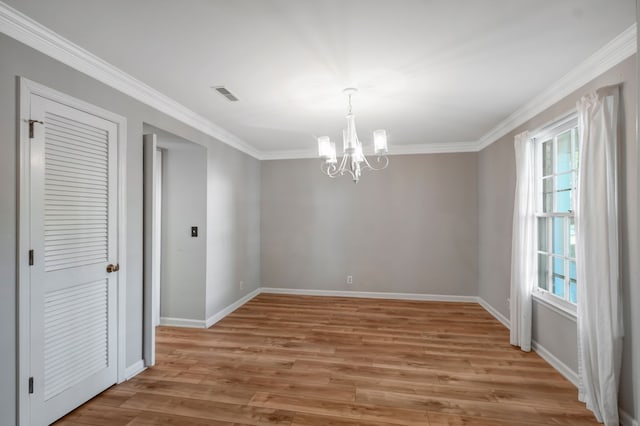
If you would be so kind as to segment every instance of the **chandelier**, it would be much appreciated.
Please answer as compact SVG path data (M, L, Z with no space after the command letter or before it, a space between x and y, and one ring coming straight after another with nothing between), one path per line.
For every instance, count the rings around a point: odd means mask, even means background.
M359 140L356 132L355 121L355 117L352 111L351 97L358 91L354 88L347 88L343 91L348 97L348 114L346 115L347 123L346 129L343 130L343 157L338 165L335 142L332 142L328 136L323 136L318 138L318 146L319 156L323 161L321 167L322 171L331 178L344 175L348 173L356 184L359 181L362 171L367 169L375 171L385 169L389 163L386 153L388 152L386 130L375 130L373 133L373 139L374 153L376 156L375 166L374 168L364 154L362 144Z

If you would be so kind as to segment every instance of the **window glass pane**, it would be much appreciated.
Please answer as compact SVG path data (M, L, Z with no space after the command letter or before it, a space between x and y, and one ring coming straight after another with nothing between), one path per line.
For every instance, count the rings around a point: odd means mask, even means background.
M571 177L571 173L567 173L556 176L556 194L555 192L556 199L556 203L555 212L567 212L572 209L571 198L572 193L571 192L572 182Z
M575 259L576 255L575 253L576 247L575 221L575 220L576 219L572 217L570 218L569 219L569 252L568 256Z
M555 211L565 213L570 211L572 206L571 203L571 190L560 191L556 192L556 207Z
M558 135L557 140L557 173L567 172L567 171L571 170L571 130L568 130Z
M538 254L538 286L546 290L549 290L548 281L548 256L543 254Z
M570 280L569 293L569 301L573 303L577 303L577 282L574 280Z
M558 296L564 298L565 288L564 262L564 259L555 257L553 259L553 293Z
M564 298L565 289L564 286L564 278L555 276L554 277L553 294L554 294L561 298Z
M543 212L553 212L553 177L543 179Z
M569 277L574 280L578 279L577 278L576 271L576 262L574 261L570 261L569 264Z
M564 217L553 217L553 254L564 255Z
M570 171L569 173L559 174L556 178L556 191L561 191L570 190L572 186L572 177Z
M547 230L547 218L538 218L538 251L548 251L547 236L548 235Z
M543 174L543 176L550 176L553 172L553 140L549 140L542 143L542 149Z

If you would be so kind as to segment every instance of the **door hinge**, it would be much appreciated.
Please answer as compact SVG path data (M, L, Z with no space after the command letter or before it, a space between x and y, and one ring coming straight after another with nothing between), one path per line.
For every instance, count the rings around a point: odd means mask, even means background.
M29 251L29 266L33 266L34 264L34 250L32 249L30 250Z
M34 392L34 381L33 377L30 377L28 383L29 394L33 394Z
M35 123L44 124L42 121L30 119L29 121L28 119L29 127L29 139L33 139L34 137L34 125Z

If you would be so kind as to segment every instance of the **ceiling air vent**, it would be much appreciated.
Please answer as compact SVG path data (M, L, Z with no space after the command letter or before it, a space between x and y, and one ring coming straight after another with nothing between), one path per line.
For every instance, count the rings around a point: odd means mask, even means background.
M223 86L213 86L215 87L211 87L219 93L219 94L223 96L228 100L232 102L237 102L238 98L234 95L226 88Z

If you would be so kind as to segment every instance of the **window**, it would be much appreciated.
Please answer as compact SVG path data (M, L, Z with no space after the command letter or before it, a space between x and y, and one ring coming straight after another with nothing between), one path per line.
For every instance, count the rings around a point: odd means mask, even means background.
M574 218L578 163L578 138L577 117L574 115L551 126L535 136L536 156L536 206L538 245L538 274L537 285L540 293L553 295L555 300L567 302L574 307L577 301L576 250L575 216Z

